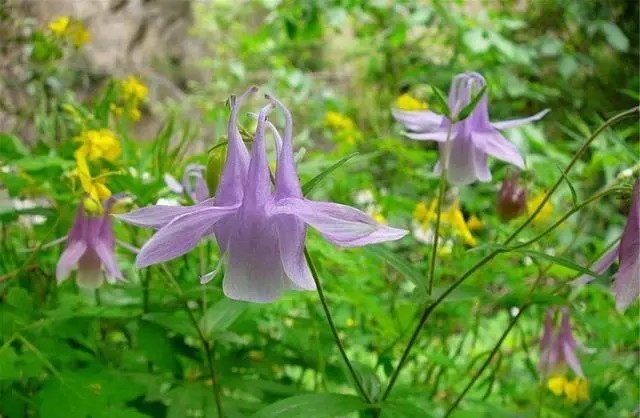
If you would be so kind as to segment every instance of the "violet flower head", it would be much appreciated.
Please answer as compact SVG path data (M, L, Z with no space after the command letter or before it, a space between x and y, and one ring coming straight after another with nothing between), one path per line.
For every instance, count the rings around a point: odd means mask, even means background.
M225 165L215 197L190 208L174 209L176 217L168 222L162 208L144 208L120 218L125 221L144 226L160 227L159 231L145 244L137 258L137 266L141 267L166 261L185 253L194 247L200 239L213 231L219 244L222 261L226 267L222 290L229 298L257 302L269 302L277 299L285 289L314 290L315 284L304 256L304 245L307 224L313 226L330 242L343 247L357 246L398 239L408 232L379 224L366 214L356 209L333 203L315 202L304 199L295 167L292 139L292 119L289 110L275 99L268 97L272 102L260 111L250 156L238 134L237 115L241 100L231 100L232 108L229 124L229 143ZM278 153L275 186L272 190L265 140L265 131L268 126L267 115L276 106L283 110L286 122L283 141ZM217 275L218 269L201 277L201 282L206 283Z
M606 253L591 266L591 270L598 274L603 274L618 258L619 268L615 275L614 290L617 310L622 312L636 299L640 296L640 178L635 184L632 193L629 215L619 243ZM593 281L595 277L588 275L582 275L571 283L575 285L582 285Z
M447 138L450 122L448 118L438 115L440 123L435 127L434 113L426 111L393 111L394 117L410 131L406 133L407 137L418 140L438 141L441 157L436 167L436 172L440 172L443 163L447 167L448 181L454 184L469 184L478 180L486 183L492 179L487 160L489 155L524 169L524 161L515 146L503 137L499 130L520 126L540 119L545 116L548 109L526 118L496 122L490 122L488 112L488 101L486 91L469 116L451 127L451 134L447 144ZM470 103L474 95L486 85L485 79L479 74L474 72L466 72L455 76L449 91L448 104L451 111L454 115Z
M204 178L204 174L206 169L203 165L197 164L190 164L185 167L182 182L178 182L174 177L169 174L165 174L164 177L165 184L175 193L180 194L186 194L194 202L199 203L209 198L209 190Z
M111 283L124 279L115 258L115 240L113 235L111 218L108 213L114 201L113 197L104 202L105 214L96 216L88 216L82 204L79 205L74 222L66 238L66 247L57 263L56 276L58 282L65 280L70 274L72 270L77 269L76 281L78 286L86 288L99 288L104 280L103 268L106 275L107 281Z
M560 369L568 365L578 377L584 377L580 363L576 355L577 342L573 336L571 328L569 310L566 306L561 309L561 325L554 330L554 309L549 309L546 314L543 334L540 343L540 353L539 369L542 374L546 376L553 374Z

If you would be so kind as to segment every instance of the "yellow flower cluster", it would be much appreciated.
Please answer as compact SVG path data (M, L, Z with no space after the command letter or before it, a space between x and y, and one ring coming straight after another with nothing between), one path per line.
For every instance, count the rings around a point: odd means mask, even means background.
M419 100L406 93L398 97L395 102L395 106L397 109L409 111L424 110L428 110L429 106L426 102Z
M73 19L67 16L61 16L49 23L48 26L51 33L58 37L66 39L72 43L75 47L80 48L91 40L91 34L80 20Z
M75 139L82 144L74 153L75 160L77 165L75 173L79 179L82 188L87 195L84 201L85 208L90 214L102 213L103 209L102 205L102 201L110 197L112 193L105 184L107 173L102 173L97 176L92 176L90 168L90 162L93 163L102 160L113 162L120 156L122 151L120 143L114 133L106 129L99 130L88 130L83 132Z
M141 113L139 107L141 103L145 100L148 94L148 87L138 78L134 76L129 76L127 79L118 81L116 87L118 98L116 102L111 104L111 110L115 116L122 116L125 112L132 121L138 121L141 117Z
M352 119L338 112L330 111L325 114L325 124L333 131L337 134L337 138L351 145L355 144L360 137L361 134Z
M466 245L472 246L476 246L477 242L471 231L482 228L482 224L476 216L471 216L468 220L464 220L464 216L459 206L457 199L452 205L442 211L441 216L441 225L450 230L452 235L460 237ZM437 216L437 202L434 198L428 207L424 202L419 202L413 213L413 218L420 223L421 227L426 230L430 226L435 223Z
M544 205L540 211L532 221L534 225L542 225L546 223L551 217L553 213L553 205L549 199ZM546 194L547 193L543 192L538 194L530 200L527 204L527 213L531 214L535 211L537 207L541 204Z
M547 380L547 388L557 396L564 396L571 403L575 403L581 401L589 400L589 385L587 380L580 377L576 377L570 381L564 376L553 376Z

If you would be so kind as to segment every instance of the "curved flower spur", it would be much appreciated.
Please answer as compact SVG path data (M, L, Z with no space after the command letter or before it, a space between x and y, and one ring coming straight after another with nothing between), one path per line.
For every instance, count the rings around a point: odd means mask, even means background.
M408 231L391 228L378 223L363 212L345 205L304 199L294 162L292 138L292 118L287 108L274 98L267 96L272 102L260 110L252 149L250 156L240 137L237 125L238 110L244 98L254 92L253 87L237 100L231 99L232 109L228 128L229 141L226 161L215 198L209 199L195 206L178 208L160 207L149 207L119 217L126 222L160 229L143 247L137 258L137 266L142 267L166 261L184 254L193 248L202 237L214 233L221 251L221 260L226 266L222 289L229 298L257 302L269 302L277 299L285 289L314 290L315 285L304 256L304 245L307 224L319 231L323 237L339 247L351 247L399 239ZM271 184L265 141L268 114L276 106L284 112L286 122L283 140L277 158L274 191ZM201 282L206 283L217 275L218 269L201 277ZM172 211L173 219L164 210Z
M450 122L447 117L428 111L401 111L393 108L393 116L409 130L405 135L412 139L438 141L441 157L436 166L436 173L440 172L443 161L447 165L449 182L453 184L469 184L476 181L487 182L491 180L487 159L489 155L524 169L524 161L515 146L506 140L498 130L513 128L541 119L548 113L548 109L526 118L495 122L489 121L487 92L485 92L469 116L453 125L448 143L447 139ZM474 94L486 86L486 80L477 72L465 72L455 77L450 88L448 99L448 107L454 115L471 103Z

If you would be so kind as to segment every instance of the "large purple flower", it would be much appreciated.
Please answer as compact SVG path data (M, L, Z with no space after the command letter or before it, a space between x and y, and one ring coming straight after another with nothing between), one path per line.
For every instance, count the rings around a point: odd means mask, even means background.
M285 289L314 290L315 285L304 256L304 244L307 224L315 228L330 242L343 247L357 246L402 238L407 232L379 224L363 212L347 206L325 202L315 202L304 199L295 167L292 139L292 120L289 111L277 100L270 98L273 102L260 111L251 155L247 155L236 126L237 113L240 101L233 102L229 126L229 146L225 166L215 198L185 210L167 223L162 208L145 208L120 218L139 225L160 227L159 231L145 244L137 258L137 265L141 267L169 260L185 253L195 246L198 240L212 231L218 241L226 268L222 288L229 298L257 302L268 302L277 299ZM274 190L272 190L265 141L266 117L276 105L284 111L286 123L283 142L278 155ZM217 270L200 278L205 283L215 276Z
M619 244L607 252L592 266L591 270L599 274L604 273L618 258L619 267L615 277L614 289L617 309L622 312L640 295L640 178L635 184L632 193L631 206L627 221L620 240ZM589 275L583 275L571 283L575 285L583 285L595 279Z
M569 308L563 307L561 311L562 315L561 323L554 333L554 309L549 309L546 314L543 335L540 342L541 355L540 353L539 369L543 375L551 375L563 366L568 365L574 372L578 376L583 377L583 372L579 361L575 352L578 344L573 336L570 323Z
M436 172L440 172L442 163L447 165L448 181L454 184L468 184L476 181L489 182L491 177L487 161L488 154L523 169L524 161L516 148L502 136L499 130L520 126L541 119L549 110L545 110L530 117L491 123L488 114L488 95L484 93L474 110L467 118L453 125L448 144L446 141L450 123L449 118L427 111L405 111L393 109L393 116L409 130L406 134L409 138L420 140L430 140L439 142L441 158L436 167ZM486 84L485 79L480 74L473 72L466 72L455 77L449 91L448 104L453 116L472 101L473 95L482 89Z
M88 216L82 204L79 205L74 222L66 238L66 247L57 263L56 276L58 282L65 280L70 274L72 270L77 269L76 281L78 286L88 288L97 288L103 283L104 277L102 270L104 268L107 280L112 283L118 280L124 280L116 261L114 251L115 241L112 229L111 217L108 213L113 203L113 197L104 203L105 214L96 216Z

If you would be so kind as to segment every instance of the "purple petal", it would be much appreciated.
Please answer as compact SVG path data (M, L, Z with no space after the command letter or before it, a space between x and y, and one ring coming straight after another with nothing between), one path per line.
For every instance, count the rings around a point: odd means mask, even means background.
M69 241L67 246L63 252L57 264L56 271L56 277L58 282L65 280L69 275L87 249L87 245L85 241L81 240L77 240L73 241Z
M640 285L640 180L637 180L632 191L632 202L628 219L622 234L619 253L620 267L615 284L616 302L619 311L622 311L632 303L634 299L638 297Z
M79 287L90 289L98 289L102 284L104 279L104 275L101 269L101 262L94 250L88 249L78 262L78 267L76 275L76 282Z
M94 249L97 255L100 259L107 273L108 279L123 280L124 279L116 261L113 247L109 245L102 241L98 241L94 246Z
M231 299L262 303L270 302L278 299L283 291L290 287L286 278L277 244L277 235L273 227L265 223L264 219L254 218L240 221L234 235L229 239L229 247L225 253L228 259L223 285L224 294Z
M550 112L550 109L546 109L532 116L524 118L503 121L495 122L490 123L494 128L502 130L504 129L508 129L520 126L542 119L546 114Z
M615 291L616 307L619 312L623 312L640 294L640 258L637 258L633 261L621 266L616 276L615 285L614 283Z
M180 206L158 205L147 206L129 213L112 215L116 218L130 224L142 227L148 227L158 229L164 227L175 218L207 207L213 207L214 201L213 197L193 206Z
M407 111L395 108L392 108L392 115L396 120L404 125L408 130L420 133L432 132L438 129L442 122L443 116L428 110L416 111Z
M411 139L420 140L429 140L439 142L445 142L447 138L447 131L437 131L435 132L416 133L412 132L405 132L404 135Z
M611 266L618 256L618 252L619 246L617 245L611 249L603 254L591 267L590 270L598 274L602 274ZM587 274L583 274L576 279L569 283L575 286L580 286L591 282L596 279L594 276Z
M290 215L282 215L275 218L276 228L281 259L284 270L289 279L301 290L315 290L316 286L304 255L304 247L306 235L306 229L305 224L294 216Z
M514 165L522 169L525 167L523 158L519 153L516 147L505 139L499 132L495 131L493 132L473 132L472 135L474 143L483 144L486 153L496 158Z
M565 360L567 364L574 372L577 376L584 377L583 372L579 361L575 353L575 349L567 344L562 344L562 353Z
M148 241L145 244L136 258L136 266L139 268L163 262L177 257L186 253L196 246L200 239L209 232L210 228L218 221L222 218L236 211L237 207L234 206L230 207L213 207L201 209L179 216L174 219L161 229Z
M183 188L183 187L172 175L168 174L164 174L163 178L166 185L171 191L178 194L182 194L184 189Z
M279 201L275 213L293 214L320 232L324 238L335 245L343 247L351 247L399 239L406 235L408 231L388 227L378 223L367 214L349 206L325 202L317 202L292 198Z
M475 145L472 136L460 134L454 137L450 144L448 168L448 179L452 184L461 185L470 184L481 178L486 179L488 170L484 151ZM441 155L443 153L446 146L445 144L440 144ZM479 168L476 164L480 164ZM483 168L482 164L486 165Z

